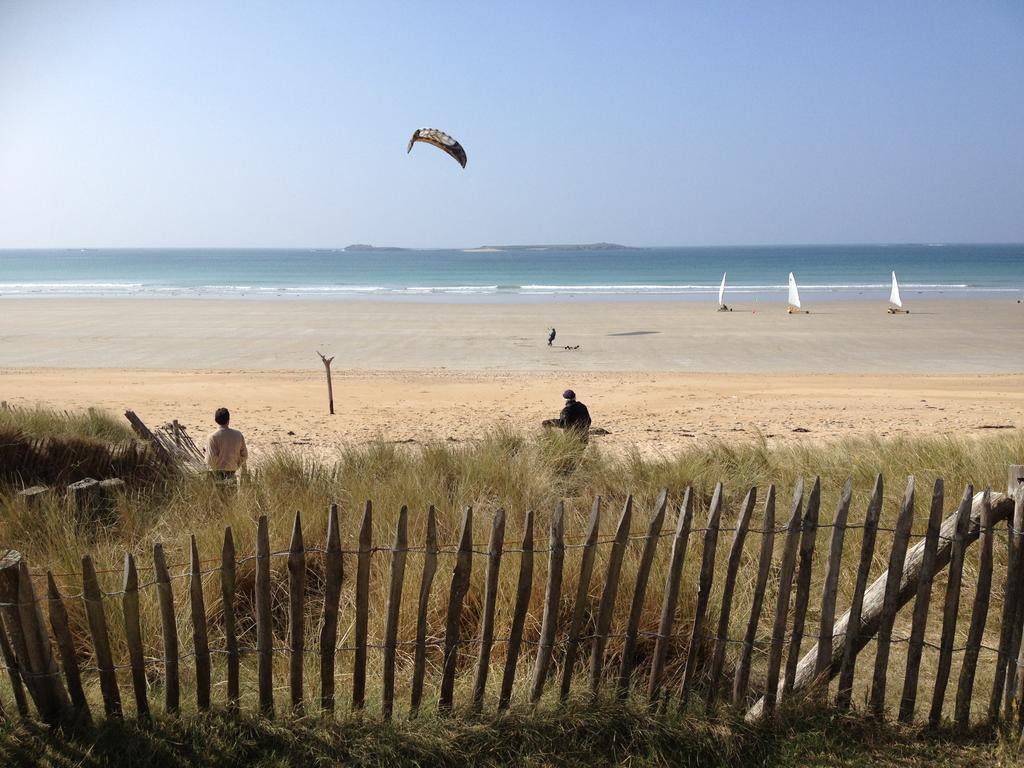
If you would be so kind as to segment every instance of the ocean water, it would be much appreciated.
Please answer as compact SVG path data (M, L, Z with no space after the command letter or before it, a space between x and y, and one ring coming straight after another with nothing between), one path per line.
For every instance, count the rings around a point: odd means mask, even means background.
M728 272L726 301L785 301L788 271L794 272L804 299L887 299L892 269L896 271L904 297L922 295L933 298L985 295L1021 298L1024 294L1024 245L934 245L707 247L620 249L561 249L557 247L480 252L455 250L359 251L279 249L136 249L0 250L0 297L161 297L232 298L448 301L630 300L635 299L715 301L723 272Z

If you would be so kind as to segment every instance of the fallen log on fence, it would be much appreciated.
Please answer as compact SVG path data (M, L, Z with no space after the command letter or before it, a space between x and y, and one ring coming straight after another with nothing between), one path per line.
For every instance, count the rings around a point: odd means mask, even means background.
M853 653L859 652L876 633L881 623L883 603L888 571L880 576L865 592L860 625ZM927 540L922 540L906 554L896 605L898 610L915 596L921 572ZM801 659L797 668L792 695L820 681L815 672L818 651L817 644ZM843 656L849 616L848 611L834 624L828 680L836 675ZM935 564L936 573L949 563L956 520L955 512L943 521ZM991 507L991 525L996 525L1013 515L1014 501L1001 493L988 492L988 501ZM973 496L970 517L970 525L966 541L971 542L979 538L985 493L978 493ZM746 721L753 722L760 720L764 713L764 696L746 713Z

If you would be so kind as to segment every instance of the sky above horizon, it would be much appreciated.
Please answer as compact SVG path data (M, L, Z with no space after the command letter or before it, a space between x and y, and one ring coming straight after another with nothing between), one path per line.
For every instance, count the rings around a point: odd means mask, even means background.
M456 3L68 2L0 0L0 247L340 247L354 242L410 247L465 247L497 243L617 242L634 245L938 242L1024 242L1024 6L1022 2L591 3L578 2ZM470 159L465 171L437 149L420 144L407 156L408 136L421 125L442 128L461 141Z

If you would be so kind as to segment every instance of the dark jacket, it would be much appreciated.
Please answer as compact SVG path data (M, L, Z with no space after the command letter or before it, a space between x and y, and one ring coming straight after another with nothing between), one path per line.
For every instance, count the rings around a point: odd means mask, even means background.
M559 426L565 429L576 429L585 432L591 427L591 418L588 409L583 403L576 401L569 401L562 410L559 417Z

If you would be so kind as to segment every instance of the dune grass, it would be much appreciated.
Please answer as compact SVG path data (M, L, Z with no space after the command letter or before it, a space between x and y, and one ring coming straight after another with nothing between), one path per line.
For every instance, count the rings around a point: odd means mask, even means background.
M946 513L953 511L965 484L1003 490L1007 465L1024 457L1024 433L1017 431L973 439L949 437L846 440L831 444L708 443L655 460L635 452L612 455L560 433L527 436L498 427L471 444L398 445L385 442L339 446L334 461L283 451L264 456L235 493L217 488L204 477L180 476L130 490L117 500L113 525L98 525L67 510L56 493L33 510L16 500L14 487L0 489L0 545L20 550L38 576L37 594L51 569L66 596L81 592L81 555L92 553L107 592L120 591L125 553L136 555L143 585L152 581L152 544L163 542L174 577L187 574L189 534L194 534L204 565L204 592L212 648L224 648L218 564L225 526L231 526L240 559L254 552L256 517L269 516L272 551L286 550L295 514L301 515L306 548L323 548L328 504L339 504L343 548L354 549L366 499L373 499L373 544L390 547L400 506L409 506L409 544L422 545L427 506L436 506L442 547L455 546L463 507L473 507L475 550L485 551L492 515L499 506L508 512L505 540L508 549L518 548L526 510L535 511L537 549L546 547L548 518L559 502L566 504L566 542L580 542L594 497L603 498L601 540L611 537L627 493L634 498L634 520L613 621L606 670L615 673L644 533L660 488L669 489L670 508L664 531L672 530L684 488L693 486L696 502L694 528L700 528L716 481L725 483L724 527L732 526L744 494L753 486L760 490L753 525L758 527L767 485L777 486L777 525L785 523L796 478L822 477L821 523L830 522L842 484L851 476L855 487L850 523L861 520L876 473L886 478L882 526L893 524L908 475L915 475L919 497L914 532L923 533L932 483L940 477L946 481ZM182 681L185 721L160 721L170 741L199 739L206 725L193 712L187 579L177 577L173 582L183 655ZM119 424L100 413L62 416L51 412L6 411L0 417L41 434L74 434L78 424L98 439L116 441L123 437ZM703 533L692 535L668 667L668 687L678 686L690 633ZM455 701L468 700L483 598L484 557L476 557L462 621L462 636L471 640L463 652ZM337 679L341 717L346 716L350 680L355 558L345 555ZM741 637L748 617L760 535L752 533L746 544L734 601L730 637ZM371 563L369 636L371 645L383 638L390 554L375 551ZM239 564L236 612L242 648L254 648L254 562L246 558ZM428 611L429 635L442 636L454 554L442 551ZM414 550L408 557L398 642L413 640L422 555ZM314 649L322 603L323 565L319 552L308 553L306 644ZM495 634L507 637L520 555L510 550L501 563ZM656 630L670 545L661 540L640 622L642 633ZM283 556L272 560L275 647L284 646L287 630L287 568ZM773 569L756 642L752 691L761 690L776 584ZM159 658L162 650L155 592L150 585L141 590L143 633L147 657ZM534 643L539 636L548 555L538 551L525 637ZM804 652L812 647L829 529L818 534ZM228 726L224 738L300 740L302 731L281 735L277 726L246 719ZM560 634L568 621L579 574L579 549L567 550L559 615ZM848 607L861 532L851 529L846 538L838 611ZM1006 549L998 544L986 643L997 635ZM536 716L518 721L522 742L561 711L549 689ZM66 601L84 665L91 666L87 625L79 598ZM976 574L976 551L967 561L957 646L964 644ZM127 659L118 597L105 600L115 660ZM408 644L399 652L396 717L404 718L411 666ZM601 545L589 591L588 634L602 587L609 547ZM370 649L367 711L378 712L382 654ZM710 622L718 616L721 584L731 533L719 536L716 587L711 596ZM485 711L491 713L505 655L501 641L494 647ZM524 647L513 701L521 706L532 669L534 645ZM242 671L243 712L255 709L255 671L249 655ZM937 643L944 577L936 579L928 639ZM927 706L936 654L925 649L919 712ZM872 644L862 654L854 702L862 702L873 659ZM440 650L430 648L425 701L435 702ZM403 745L436 735L415 725L411 735L385 730L376 736ZM709 749L724 760L734 758L711 722L706 724ZM871 579L886 568L891 533L881 532ZM315 657L309 655L305 670L307 698L314 701L318 683ZM637 680L645 678L653 638L641 635ZM280 703L286 698L287 655L275 657ZM976 697L984 697L993 661L982 654ZM223 657L214 655L214 700L223 699ZM150 666L151 702L161 698L160 665ZM87 695L100 712L98 680L86 675ZM898 645L893 652L892 677L899 680L905 651ZM629 728L648 729L644 714L632 712ZM471 737L483 721L455 721ZM0 702L11 711L10 690L0 681ZM901 615L895 635L908 635L909 616ZM649 764L668 764L652 746ZM36 739L32 733L7 732L10 739ZM128 676L122 672L122 694L130 700ZM730 646L725 671L730 674L736 648ZM422 764L452 764L437 754ZM334 749L337 733L318 736ZM784 754L790 743L781 740L774 746ZM108 724L103 727L126 730L136 726ZM900 695L893 684L889 704ZM776 563L783 543L776 537ZM558 647L554 675L560 675ZM590 652L584 647L581 672Z

